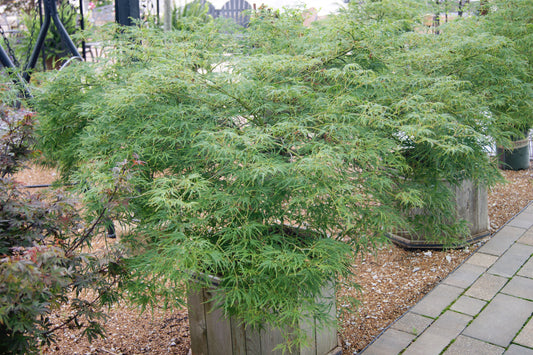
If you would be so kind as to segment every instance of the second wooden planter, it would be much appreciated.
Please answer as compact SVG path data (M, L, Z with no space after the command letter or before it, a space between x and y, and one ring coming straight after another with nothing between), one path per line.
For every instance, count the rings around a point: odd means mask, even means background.
M468 223L470 235L459 243L460 246L471 244L489 235L488 200L487 188L476 186L470 181L466 180L461 185L454 188L454 192L457 218L465 220ZM416 235L405 232L399 231L389 235L389 239L396 244L402 247L410 249L443 249L445 245L420 235Z

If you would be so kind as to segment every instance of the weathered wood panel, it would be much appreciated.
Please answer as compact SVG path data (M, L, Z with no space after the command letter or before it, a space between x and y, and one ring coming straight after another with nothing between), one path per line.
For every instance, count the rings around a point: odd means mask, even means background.
M189 325L191 340L191 350L193 355L208 355L207 338L207 330L205 318L205 313L203 291L198 289L190 289L188 292L188 309Z
M269 354L276 355L283 355L282 351L278 350L274 351L274 348L279 344L284 343L284 338L279 329L274 329L268 326L261 331L261 355L265 355ZM287 355L296 354L293 352Z
M224 316L222 310L218 308L216 308L214 302L209 302L213 295L209 292L205 291L204 298L209 301L204 304L206 315L207 337L207 341L209 354L234 354L233 349L231 327L230 320Z
M245 328L246 340L246 353L247 355L252 354L257 354L261 355L262 353L261 342L261 335L260 331L256 330L252 330L251 328L247 327Z
M246 346L246 334L244 326L238 322L235 318L230 318L231 327L232 341L233 351L233 355L247 355Z
M338 343L338 337L336 327L318 328L315 324L316 342L316 354L326 354L336 347ZM335 289L334 285L329 285L323 289L322 301L329 304L329 316L333 318L333 319L337 319L336 316Z
M312 318L308 318L301 321L301 325L300 326L303 331L308 335L308 339L309 343L308 346L303 347L300 352L300 355L317 355L316 342L316 321Z

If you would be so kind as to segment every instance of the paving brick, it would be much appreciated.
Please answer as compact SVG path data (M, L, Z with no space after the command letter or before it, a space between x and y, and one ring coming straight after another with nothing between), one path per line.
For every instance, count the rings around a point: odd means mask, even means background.
M455 341L444 353L444 355L499 355L504 353L505 348L494 345L472 338L460 335Z
M465 296L466 295L487 301L491 300L503 286L507 283L508 279L500 276L488 274L484 274L465 292Z
M533 203L530 203L524 210L524 212L530 213L533 214Z
M440 284L436 287L412 308L411 312L435 318L441 314L447 306L448 307L465 289L444 284Z
M512 226L523 228L527 229L532 227L533 225L533 213L528 213L528 211L524 211L517 216L511 220L509 221L507 225Z
M498 294L469 326L465 330L462 334L468 336L500 346L507 347L516 334L522 327L533 311L533 302L502 294Z
M453 286L464 288L468 287L487 269L486 267L465 263L464 263L450 274L443 282L444 283Z
M508 277L512 277L533 254L533 246L516 243L511 246L493 265L487 272L501 276Z
M459 335L471 320L472 317L451 311L447 311L441 316L405 350L404 355L423 355L440 354L449 343Z
M518 242L529 245L533 245L533 227L528 230L519 238Z
M472 264L489 268L498 258L498 257L493 255L476 252L471 257L467 259L466 263Z
M487 302L481 300L463 295L451 306L452 310L463 313L473 316L477 315L486 304Z
M481 247L478 251L484 253L499 256L503 254L508 248L524 234L525 230L521 228L510 226L504 226L499 232L492 236L490 240Z
M533 318L531 319L530 319L526 325L520 332L513 342L518 344L532 348L533 348Z
M408 312L402 316L399 320L394 323L392 327L394 329L399 330L416 335L420 334L433 322L432 318L425 317L411 312Z
M412 334L390 328L381 335L378 339L362 352L358 354L371 355L397 354L409 345L411 341L416 337Z
M520 270L517 274L517 275L525 277L533 278L533 257L531 257L526 264L524 264Z
M511 344L511 345L504 354L505 355L533 355L533 349L529 349L515 344Z
M508 284L500 291L503 293L518 297L524 298L529 300L533 300L533 279L522 277L516 276L510 280Z

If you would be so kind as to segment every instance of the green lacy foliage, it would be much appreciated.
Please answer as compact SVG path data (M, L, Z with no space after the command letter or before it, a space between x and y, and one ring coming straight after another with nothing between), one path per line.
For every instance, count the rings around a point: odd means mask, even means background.
M53 341L54 332L68 325L81 329L90 340L104 333L99 323L105 318L99 307L117 302L118 295L114 289L120 278L120 253L110 252L102 259L90 254L80 252L79 247L89 242L94 233L101 229L99 225L103 215L88 215L84 221L76 203L64 189L55 189L51 194L31 193L14 180L11 175L18 170L30 155L35 118L32 112L1 105L0 110L0 346L1 354L39 353L39 346ZM69 315L52 321L49 316L60 307L65 307ZM112 207L112 198L104 196L107 206L107 214ZM95 292L92 299L83 294L88 290ZM12 87L7 91L2 92L3 97L16 90ZM121 186L120 179L115 179L115 186Z
M533 128L533 112L532 108L533 92L533 28L532 24L533 20L533 8L528 0L514 0L512 1L499 1L495 2L495 8L488 15L483 17L484 21L483 25L485 30L493 35L502 37L508 40L512 48L515 52L513 57L509 58L505 58L503 65L508 66L516 70L519 82L515 81L505 86L510 89L505 93L501 92L501 101L506 103L506 107L513 122L510 126L516 130L514 134L522 138L522 134L516 134L516 131L522 133L527 130ZM513 61L520 62L521 67L517 69L518 65ZM506 99L510 96L514 97L513 101ZM516 85L520 85L521 91L516 89ZM512 81L507 74L508 81ZM520 60L515 56L520 55ZM510 127L506 127L508 131Z
M219 276L224 297L217 300L227 314L237 314L249 325L293 326L303 314L325 318L324 310L313 302L323 285L347 274L353 254L380 240L387 233L398 229L422 232L450 245L467 232L463 221L457 221L450 187L468 179L480 184L492 184L500 175L485 150L493 137L505 136L500 125L491 124L501 115L496 100L488 94L494 72L446 71L457 64L448 47L459 53L466 44L480 58L489 61L512 53L505 80L521 80L522 66L512 50L493 42L494 35L466 33L476 39L464 41L452 25L439 36L423 32L414 9L424 9L418 1L382 1L353 4L348 11L309 28L303 26L301 12L276 13L263 9L252 15L249 28L238 35L221 30L215 21L187 30L165 33L157 29L130 28L109 44L117 49L109 53L108 61L76 64L53 76L36 94L35 104L39 113L39 145L49 162L57 164L66 176L92 187L112 180L118 165L134 156L135 173L127 179L134 188L122 191L122 200L127 201L113 218L131 226L124 240L130 247L128 287L141 303L184 301L185 288L210 284L206 274ZM89 193L86 197L90 210L98 211L104 207ZM407 217L415 207L426 210L425 219ZM435 70L428 64L429 58L435 58ZM458 20L457 29L469 24Z
M533 64L531 60L533 57L533 49L531 45L533 41L533 29L531 24L533 17L533 9L530 2L526 0L514 0L512 1L497 1L495 4L495 9L487 15L485 24L490 31L495 34L504 36L512 40L517 47L520 53L522 53L528 61L530 70Z
M512 38L494 34L495 31L481 31L484 27L489 29L493 26L488 17L472 17L449 23L441 28L441 34L420 40L415 38L410 38L410 43L419 43L416 47L412 45L405 53L409 64L409 70L418 70L429 76L444 76L453 78L469 86L468 90L477 97L481 98L486 106L487 123L486 132L498 140L505 139L505 135L515 135L523 137L523 132L533 126L533 116L531 109L533 94L533 88L531 78L532 73L527 58Z

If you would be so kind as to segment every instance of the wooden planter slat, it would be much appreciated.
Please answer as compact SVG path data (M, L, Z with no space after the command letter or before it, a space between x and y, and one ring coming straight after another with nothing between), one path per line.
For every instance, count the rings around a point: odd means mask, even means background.
M230 321L232 337L232 346L235 354L244 355L246 354L246 344L252 341L247 341L246 337L246 333L243 327L239 325L239 324L233 317Z
M191 340L191 350L193 354L208 354L207 331L207 327L205 317L203 290L189 290L188 295L188 309L189 325Z
M209 293L204 290L203 293L203 304L205 311L205 323L207 328L206 331L208 348L210 344L216 344L217 351L221 354L233 354L233 337L231 323L228 319L224 317L222 312L220 309L214 308L213 302L207 302L205 301L211 298Z
M324 330L317 328L316 320L313 320L314 324L314 336L316 351L308 354L327 354L338 345L338 337L336 331L332 332L331 330L325 329ZM328 287L324 288L324 292L323 297L326 299L331 298L329 299L335 300L335 287ZM330 307L329 314L333 319L336 319L336 309L335 302L333 302Z
M263 353L261 351L262 347L260 334L256 332L246 332L246 331L243 326L242 328L245 334L245 342L242 347L245 350L244 354L247 354L248 352L252 353L254 352L258 354L259 354Z

